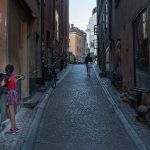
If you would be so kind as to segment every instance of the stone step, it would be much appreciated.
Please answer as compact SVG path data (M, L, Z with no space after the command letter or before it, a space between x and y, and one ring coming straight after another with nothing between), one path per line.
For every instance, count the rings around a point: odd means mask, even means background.
M23 103L23 107L29 108L33 108L40 102L37 100L29 100Z

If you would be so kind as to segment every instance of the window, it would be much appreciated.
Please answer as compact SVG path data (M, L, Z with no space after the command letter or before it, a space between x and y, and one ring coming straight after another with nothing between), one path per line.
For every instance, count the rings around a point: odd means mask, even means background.
M147 32L148 34L147 29L147 13L145 11L142 15L142 19L143 31L143 39L147 39L148 37L148 36Z
M103 34L105 31L105 16L104 12L102 17L103 27Z
M94 41L93 39L94 45L94 49L98 49L98 40L96 38Z
M59 15L57 9L55 12L55 22L56 34L56 38L58 42L59 39Z
M108 15L109 15L108 10L108 1L106 1L105 12L106 10L106 31L108 28L109 23L108 18L109 20Z
M94 42L92 40L90 43L90 48L94 48Z
M134 51L135 69L135 87L138 88L143 88L150 89L150 82L149 65L149 55L148 38L148 33L147 29L148 25L148 13L146 8L145 10L140 13L134 22L133 26L134 28Z
M93 28L90 32L90 35L93 36L94 34L94 30Z
M100 25L94 25L94 35L96 35L100 34Z

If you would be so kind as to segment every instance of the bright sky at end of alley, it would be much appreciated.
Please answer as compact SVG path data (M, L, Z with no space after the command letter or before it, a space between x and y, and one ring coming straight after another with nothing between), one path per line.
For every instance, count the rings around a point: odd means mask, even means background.
M92 11L93 9L96 5L96 0L70 0L69 3L70 3L69 16L70 24L73 24L80 29L84 30L84 31L86 30L86 26L88 23L89 19L92 15Z

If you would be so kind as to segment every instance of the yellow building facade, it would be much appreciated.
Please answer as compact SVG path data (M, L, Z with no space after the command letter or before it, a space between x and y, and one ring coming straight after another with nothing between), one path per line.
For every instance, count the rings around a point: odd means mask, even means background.
M85 55L86 49L86 34L85 32L81 30L76 27L75 28L72 24L70 30L69 34L70 44L69 42L70 52L75 56L77 61L80 62L84 62Z

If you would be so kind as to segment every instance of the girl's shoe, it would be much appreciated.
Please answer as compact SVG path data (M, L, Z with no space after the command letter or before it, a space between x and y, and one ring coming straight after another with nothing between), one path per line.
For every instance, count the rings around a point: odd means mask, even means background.
M17 133L16 130L10 129L5 133L8 134L16 134Z
M14 130L17 134L19 132L19 128L11 129L13 128L9 129L13 132Z
M18 128L14 129L10 128L6 133L7 134L15 134L19 132L19 129Z

